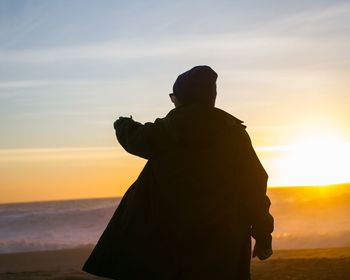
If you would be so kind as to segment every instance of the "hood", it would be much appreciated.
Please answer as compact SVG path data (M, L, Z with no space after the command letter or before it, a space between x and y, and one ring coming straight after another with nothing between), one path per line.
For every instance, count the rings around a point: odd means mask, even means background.
M222 137L232 137L232 131L241 129L245 129L243 122L226 112L218 108L211 106L200 104L195 104L193 105L181 106L171 110L163 120L164 127L170 139L178 144L193 146L209 146L214 144Z

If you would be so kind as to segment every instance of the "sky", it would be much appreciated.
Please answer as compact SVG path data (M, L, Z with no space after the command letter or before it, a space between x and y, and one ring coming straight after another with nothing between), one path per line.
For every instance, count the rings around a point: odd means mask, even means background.
M0 202L61 199L121 195L136 178L145 163L142 159L127 154L116 141L113 129L113 121L120 116L130 116L141 122L151 121L164 116L173 108L168 95L177 76L195 65L210 65L219 75L217 82L218 94L216 105L244 121L257 152L268 173L270 186L330 184L350 182L350 174L347 162L350 155L350 112L348 108L350 101L350 1L328 1L270 1L102 1L34 1L0 0L0 182Z

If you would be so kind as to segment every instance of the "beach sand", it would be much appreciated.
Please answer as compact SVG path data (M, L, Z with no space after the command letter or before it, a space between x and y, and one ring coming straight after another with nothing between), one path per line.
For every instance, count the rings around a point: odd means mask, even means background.
M254 259L252 263L252 280L283 280L287 279L296 280L344 280L349 279L350 271L350 248L331 248L329 249L282 250L275 251L273 256L268 260L262 262ZM37 252L0 254L0 280L17 279L25 279L29 280L34 279L56 279L54 280L69 279L75 280L82 279L106 279L92 276L81 271L81 266L91 251L91 248L81 248L77 249Z

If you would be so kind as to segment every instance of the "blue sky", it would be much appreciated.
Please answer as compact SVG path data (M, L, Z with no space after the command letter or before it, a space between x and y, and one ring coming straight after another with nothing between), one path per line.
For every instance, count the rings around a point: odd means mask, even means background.
M109 146L114 144L110 126L118 115L133 115L141 121L151 121L166 114L172 107L167 96L177 75L197 64L209 64L219 73L217 106L245 120L262 145L278 145L282 141L278 136L287 125L292 129L296 121L316 122L321 118L331 126L339 124L339 120L349 117L345 104L349 99L349 66L350 3L346 1L89 1L0 1L0 128L2 132L0 148L60 147L83 146Z
M270 176L270 184L275 185L329 183L350 181L347 162L350 155L349 105L350 101L350 1L297 1L192 1L34 1L0 0L0 173L2 191L6 201L103 196L115 195L115 187L120 185L119 195L137 175L144 162L127 156L116 142L112 125L116 117L133 115L134 119L144 122L165 116L172 107L168 95L177 76L195 65L210 64L219 75L217 83L218 89L217 106L245 121L254 144ZM106 181L99 194L93 182ZM129 158L130 173L124 172ZM91 183L90 193L82 186ZM116 159L111 160L111 151L115 151ZM32 187L30 192L24 187L27 183ZM61 193L55 192L56 187L62 189ZM97 174L92 171L99 168L101 172ZM47 178L41 179L44 172Z

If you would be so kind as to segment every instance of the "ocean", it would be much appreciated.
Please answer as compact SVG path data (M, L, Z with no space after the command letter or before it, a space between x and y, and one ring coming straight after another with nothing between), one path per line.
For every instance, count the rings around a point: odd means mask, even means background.
M0 204L0 253L51 250L89 246L96 243L122 198L107 198L105 199L90 199L8 204ZM275 219L275 230L273 234L273 248L280 249L342 247L350 247L350 225L349 221L350 205L350 185L345 186L290 188L269 188L269 196L272 202L271 212Z
M95 244L115 210L121 198L109 198L107 199L89 199L26 203L4 204L0 205L0 253L51 250L79 247Z

